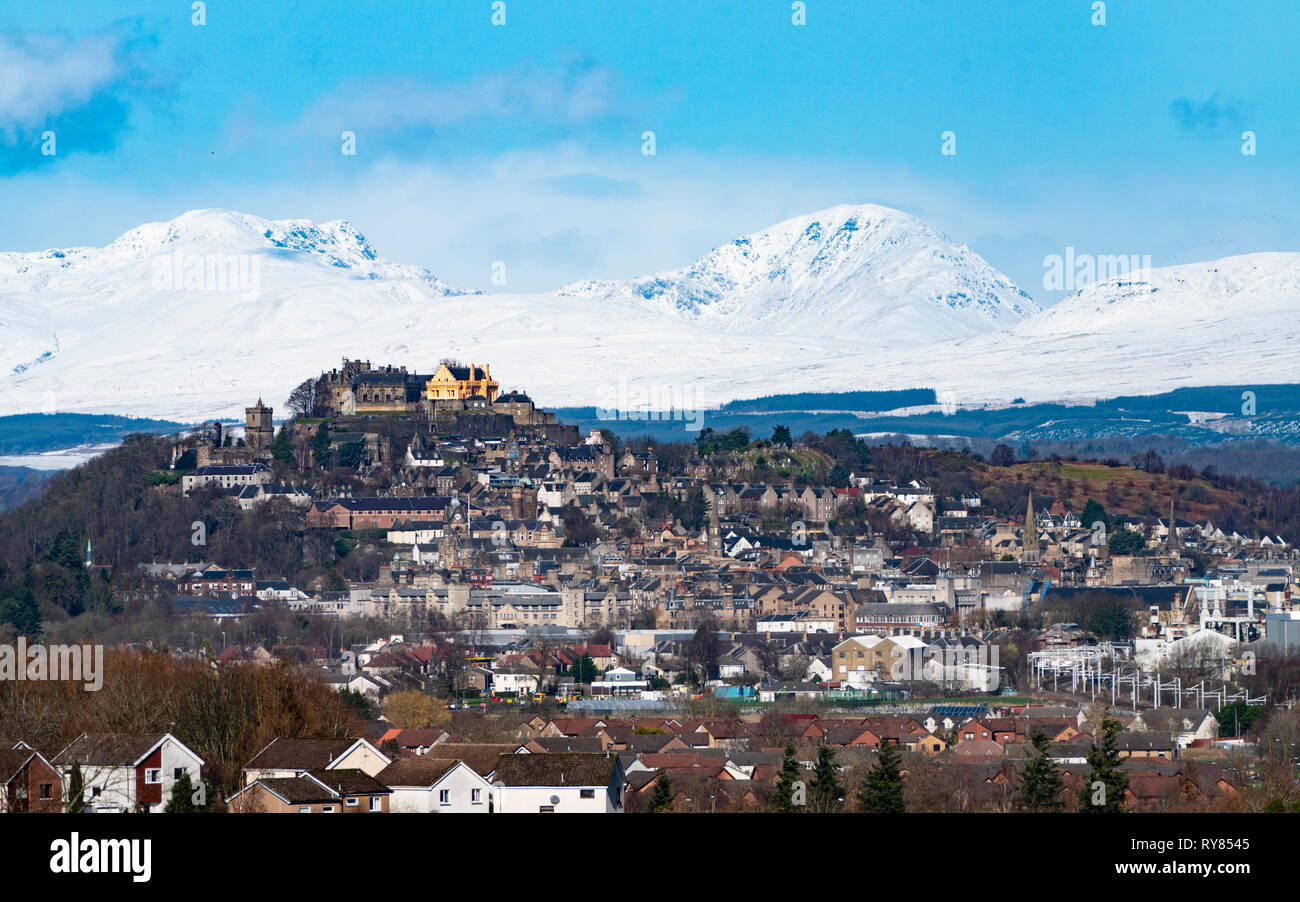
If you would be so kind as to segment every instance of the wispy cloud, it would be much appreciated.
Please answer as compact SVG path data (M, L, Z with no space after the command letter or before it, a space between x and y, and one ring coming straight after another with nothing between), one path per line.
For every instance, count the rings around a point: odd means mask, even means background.
M140 74L133 59L133 38L121 28L77 38L31 33L0 34L0 175L32 168L49 159L40 154L41 136L46 130L55 132L58 153L85 152L97 153L112 149L128 123L130 90Z
M579 126L617 113L613 72L584 58L557 70L530 66L476 76L463 82L434 84L410 79L348 84L338 87L308 106L298 119L297 129L304 132L344 129L383 134L422 133L485 125Z

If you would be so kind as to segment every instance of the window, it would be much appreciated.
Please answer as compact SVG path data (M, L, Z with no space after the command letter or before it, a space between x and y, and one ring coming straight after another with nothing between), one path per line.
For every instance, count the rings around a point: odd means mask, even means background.
M299 813L311 813L311 809L310 806L303 806L299 808Z
M539 813L555 813L555 809L554 806L546 805L548 806L539 806Z
M370 810L373 812L382 812L382 797L372 797L370 801Z
M52 798L52 784L48 783L41 783L39 786L39 798L43 800L48 800Z
M176 767L178 768L174 768L173 775L173 780L179 780L185 772L185 768L181 767Z
M440 790L439 797L440 804L445 805L450 804L450 790L444 789Z
M481 804L481 789L477 788L473 788L471 792L471 799L472 803L477 804Z
M580 798L585 799L594 799L595 795L595 789L581 789L580 792Z
M332 805L326 805L322 807L322 813L332 813L335 811L335 807Z
M145 784L159 784L162 782L161 769L155 768L146 769L145 776Z
M358 807L358 799L355 797L351 797L346 799L346 806L351 807Z

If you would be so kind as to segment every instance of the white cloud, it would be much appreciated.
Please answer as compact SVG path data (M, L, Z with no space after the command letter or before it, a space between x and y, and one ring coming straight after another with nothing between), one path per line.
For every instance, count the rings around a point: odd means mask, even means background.
M113 85L123 74L119 57L120 39L112 34L91 35L74 40L56 36L0 34L0 126L6 139L12 143L20 129L33 128L58 115L85 105L100 91Z
M577 125L616 113L614 74L604 67L580 60L563 69L524 67L479 75L460 83L431 84L412 79L344 84L313 102L301 113L293 132L306 133L340 128L381 133L394 133L458 127L483 122L498 122Z

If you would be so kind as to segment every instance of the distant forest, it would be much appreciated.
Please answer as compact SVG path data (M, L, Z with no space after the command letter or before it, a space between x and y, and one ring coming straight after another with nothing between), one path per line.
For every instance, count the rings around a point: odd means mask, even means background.
M828 410L833 411L861 411L878 412L938 403L935 390L926 387L900 390L878 391L810 392L770 395L752 399L734 400L723 405L718 409L719 413Z
M129 434L145 432L156 433L175 432L185 428L185 424L164 420L108 415L63 413L47 414L33 413L0 417L0 455L28 454L67 449L88 444L101 444L120 441Z

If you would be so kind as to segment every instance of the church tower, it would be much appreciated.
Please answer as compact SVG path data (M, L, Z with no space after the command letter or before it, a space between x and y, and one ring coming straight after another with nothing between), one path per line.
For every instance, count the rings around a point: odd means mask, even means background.
M1040 551L1037 527L1032 500L1032 489L1029 495L1022 535L1022 561L1038 563L1040 556Z
M246 408L245 446L256 452L269 449L274 439L274 431L272 423L272 417L273 409L264 406L260 397L256 406Z

